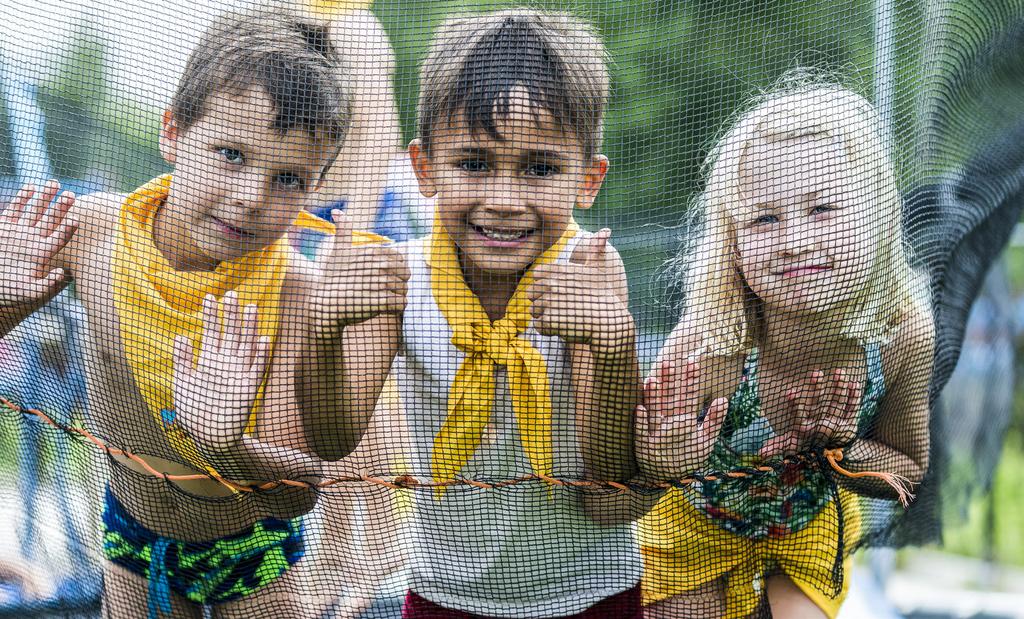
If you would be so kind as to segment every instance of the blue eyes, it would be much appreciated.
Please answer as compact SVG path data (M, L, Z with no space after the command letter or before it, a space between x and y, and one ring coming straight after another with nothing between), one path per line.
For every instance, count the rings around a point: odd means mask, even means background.
M240 164L244 163L244 157L240 150L232 148L221 147L216 149L216 151L227 163L236 164Z
M763 214L751 220L751 225L758 226L762 226L775 224L781 221L780 217L774 214ZM817 205L808 211L808 215L815 216L826 214L836 210L835 206L831 204L824 204L822 205Z
M277 186L287 190L305 190L307 182L303 175L293 172L280 172L275 175L274 180ZM233 166L239 166L245 164L245 156L240 149L228 147L216 147L214 150L224 162Z

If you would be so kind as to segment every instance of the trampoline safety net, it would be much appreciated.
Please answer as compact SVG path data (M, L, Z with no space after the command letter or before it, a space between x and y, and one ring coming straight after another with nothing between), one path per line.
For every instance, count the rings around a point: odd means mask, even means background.
M834 618L848 591L851 558L867 547L927 544L991 479L1010 412L1006 401L978 408L939 399L960 354L969 312L1012 235L1024 201L1024 4L1018 0L597 0L509 2L490 0L269 1L0 0L0 515L0 616L146 617L788 617L811 611Z

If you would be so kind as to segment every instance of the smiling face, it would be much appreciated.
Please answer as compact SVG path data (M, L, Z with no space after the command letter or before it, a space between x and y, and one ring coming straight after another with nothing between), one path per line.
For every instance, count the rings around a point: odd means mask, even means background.
M157 245L177 269L212 269L220 262L234 259L272 244L284 235L302 208L308 204L318 185L321 172L331 159L329 149L302 129L292 129L283 134L274 127L276 112L271 100L262 90L252 89L241 95L215 94L206 101L204 115L186 130L178 131L170 114L166 114L161 135L161 151L167 161L175 166L171 194L158 216L155 231ZM176 241L170 244L165 236L172 236Z
M830 136L819 134L776 140L756 139L747 146L740 165L740 206L733 214L736 230L739 268L748 285L769 310L799 313L821 313L840 307L864 289L876 259L878 231L874 229L871 205L842 144Z
M436 195L436 208L441 222L459 250L461 265L468 278L518 276L561 237L571 220L574 207L589 208L607 171L607 159L600 155L586 159L581 142L557 125L548 111L530 106L525 93L518 89L512 92L508 114L495 116L498 138L484 131L472 132L460 121L438 129L432 137L431 151L426 154L416 140L409 147L422 192L428 197Z

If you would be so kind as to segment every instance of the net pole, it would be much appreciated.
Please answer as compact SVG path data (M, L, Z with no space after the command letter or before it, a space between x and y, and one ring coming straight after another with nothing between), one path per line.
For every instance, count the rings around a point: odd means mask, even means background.
M36 88L27 78L23 77L8 58L0 54L0 76L3 80L3 94L8 112L14 162L18 183L40 183L52 177L44 140L45 128L45 119L36 102Z
M894 38L894 27L895 13L894 0L875 0L875 30L874 34L875 62L875 69L873 77L875 97L875 102L882 124L883 135L891 147L893 143L894 68L895 49Z

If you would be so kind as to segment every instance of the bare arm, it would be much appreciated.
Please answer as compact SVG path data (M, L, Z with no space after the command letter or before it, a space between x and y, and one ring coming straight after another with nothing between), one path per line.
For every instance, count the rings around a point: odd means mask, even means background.
M610 231L605 230L579 243L568 265L546 265L535 270L535 281L530 293L535 324L541 333L560 336L570 344L572 385L576 411L577 434L586 478L604 481L623 481L632 479L637 473L633 444L633 413L639 401L640 381L636 347L635 325L627 305L628 291L624 267L618 253L606 244ZM596 490L582 493L583 507L595 522L610 524L629 522L643 515L652 505L642 495L606 490Z
M905 477L913 483L919 483L928 469L930 440L929 433L929 382L931 377L935 332L930 316L924 311L919 310L908 314L897 328L892 340L883 349L883 367L895 369L886 372L887 392L883 398L875 422L864 437L855 440L845 449L843 467L854 472L871 471L891 473ZM853 491L870 496L892 498L894 491L888 484L876 478L849 478L839 475L838 480Z
M640 401L640 366L637 359L636 326L629 311L626 270L622 260L612 248L606 248L613 285L610 298L596 300L603 306L602 319L594 322L596 327L589 343L572 344L570 348L573 396L577 407L577 427L587 475L591 479L615 481L630 480L637 472L636 460L633 456L633 413Z
M306 434L313 452L326 460L334 461L346 456L356 447L366 429L398 349L400 333L400 318L395 315L382 315L359 324L344 327L342 336L328 339L314 336L309 338L310 348L303 358L298 390Z
M607 481L640 481L634 456L633 439L633 412L639 399L639 370L635 354L635 337L623 330L619 342L611 352L602 351L595 354L589 346L577 344L571 348L574 398L576 403L577 428L586 478ZM584 509L595 522L610 525L634 521L648 512L660 497L660 493L647 495L631 492L620 492L609 489L583 492L582 497ZM634 352L630 360L629 349Z
M348 201L346 212L352 217L354 228L367 229L372 225L388 172L390 161L401 153L398 110L395 102L393 83L395 68L394 54L388 36L371 11L361 9L346 13L331 24L332 41L346 62L347 77L352 87L352 121L343 147L326 177L322 192L331 202L343 197Z
M402 255L393 245L371 245L353 246L350 223L346 217L336 212L337 233L321 258L321 268L305 303L306 345L300 352L296 391L309 447L318 457L332 461L345 457L354 449L365 431L399 346L401 329L400 312L404 309L406 288L409 273Z

